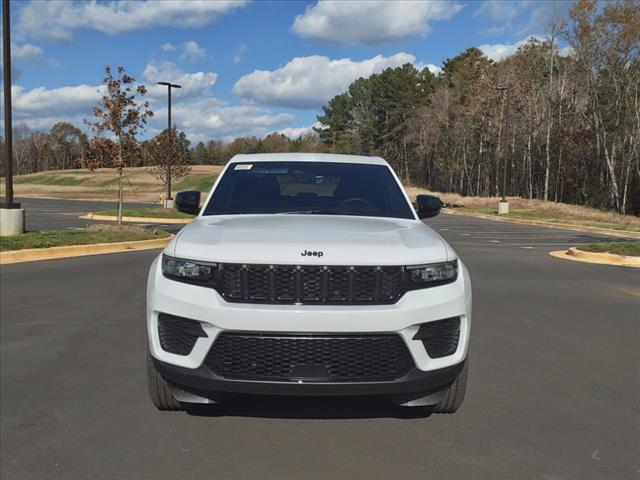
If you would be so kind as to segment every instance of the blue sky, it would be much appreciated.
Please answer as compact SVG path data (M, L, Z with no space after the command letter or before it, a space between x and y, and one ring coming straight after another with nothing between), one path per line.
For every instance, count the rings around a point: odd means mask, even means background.
M444 60L471 46L480 47L490 58L499 59L510 54L531 35L542 36L554 8L565 15L572 2L552 1L440 1L434 2L404 1L247 1L175 2L171 1L35 2L12 2L12 50L15 75L13 82L14 121L44 131L58 121L69 121L79 126L99 97L98 91L105 65L121 65L140 82L150 87L149 98L156 114L145 135L153 135L166 124L166 91L154 84L161 79L182 84L184 88L174 96L173 118L178 128L185 131L192 141L215 139L229 140L239 135L263 135L276 130L294 136L309 130L325 102L357 78L408 62L437 71Z

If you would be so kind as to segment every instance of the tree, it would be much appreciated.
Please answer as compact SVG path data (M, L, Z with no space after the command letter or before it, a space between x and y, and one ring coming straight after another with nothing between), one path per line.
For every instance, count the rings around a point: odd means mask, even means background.
M290 142L288 138L284 135L277 133L271 133L261 140L259 144L258 148L261 153L271 153L288 152L290 147Z
M192 151L192 159L195 164L207 164L211 163L210 157L204 142L200 141Z
M76 159L82 159L87 148L88 144L87 136L78 128L67 122L57 122L51 129L49 133L55 162L55 168L60 169L64 169L69 168L74 165Z
M597 145L597 155L603 155L606 168L610 204L621 213L626 213L628 187L634 170L638 170L640 123L639 107L640 79L640 0L607 3L600 13L593 0L581 0L571 8L571 18L574 25L573 30L564 29L564 36L575 52L575 56L586 84L589 101L589 116L592 121L592 128Z
M553 17L544 39L530 40L509 57L493 63L476 48L471 48L444 62L442 73L437 77L408 65L356 80L343 92L331 99L318 119L325 128L317 130L324 148L337 153L364 152L385 157L403 180L422 184L433 190L483 196L497 195L506 172L506 194L615 209L622 213L640 213L640 0L612 0L601 5L592 0L580 0L574 4L568 19ZM506 129L506 96L498 86L509 86L509 125Z
M92 168L97 168L95 162L97 158L103 159L105 153L110 156L112 165L118 169L118 224L122 224L123 184L123 175L125 167L141 160L139 149L135 148L137 146L136 135L141 132L145 125L147 118L153 116L148 100L138 104L136 96L143 97L147 91L145 86L141 84L135 85L135 79L125 73L124 67L118 66L114 77L111 68L108 64L105 68L104 84L106 90L99 105L93 108L94 121L85 120L96 135L92 141L93 150L100 153L99 157L93 156ZM106 144L103 137L104 133L111 133L115 138L116 149L109 148L105 149Z
M149 141L149 149L153 165L149 170L152 175L162 181L164 185L170 188L172 180L177 180L186 176L190 173L191 169L189 162L190 156L189 143L183 131L178 134L175 126L170 129L166 129Z

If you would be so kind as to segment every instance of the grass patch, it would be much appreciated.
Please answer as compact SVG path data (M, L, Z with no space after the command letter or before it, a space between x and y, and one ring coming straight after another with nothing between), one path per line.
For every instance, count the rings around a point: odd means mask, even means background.
M124 228L122 229L98 230L87 229L85 230L47 230L28 232L20 235L0 237L0 251L18 250L36 248L44 248L61 246L95 244L96 243L111 243L127 241L145 240L165 238L171 235L167 232L158 229L154 231L148 230L143 231Z
M542 221L552 223L559 223L608 229L625 231L640 232L640 222L630 217L626 218L620 215L620 222L615 222L597 219L582 218L561 212L548 212L532 210L516 210L512 209L508 214L499 216L509 218L527 220ZM464 207L459 210L475 213L498 216L496 208L472 208Z
M196 190L202 192L208 192L211 188L217 177L212 175L204 174L193 174L180 181L175 184L174 187L175 191L190 190Z
M168 218L180 218L191 219L195 216L180 212L174 209L158 208L141 208L139 209L123 209L123 216L134 217ZM109 209L95 212L95 214L100 215L117 216L117 209Z
M68 186L79 185L86 181L86 178L77 178L67 175L32 175L30 176L18 177L13 181L17 184L53 185Z
M585 206L517 197L508 197L510 208L510 214L501 217L517 219L534 220L552 223L563 223L577 226L596 227L631 232L640 232L640 217L631 215L623 215L610 211L605 211ZM419 187L407 186L407 191L412 198L419 194L426 193L439 196L443 202L456 211L489 215L497 215L497 208L499 197L485 197L463 196L454 193L432 192Z
M575 247L580 250L590 252L607 253L628 256L640 257L640 241L621 242L614 241L610 242L605 242L583 245Z

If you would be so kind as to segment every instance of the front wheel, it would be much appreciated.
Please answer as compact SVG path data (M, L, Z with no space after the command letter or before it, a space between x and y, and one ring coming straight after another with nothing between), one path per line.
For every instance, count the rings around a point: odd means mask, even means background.
M461 405L464 399L466 391L468 372L468 360L466 360L462 369L458 376L445 392L444 396L440 403L435 408L434 413L440 413L451 414L456 412Z
M169 385L156 369L153 363L150 353L147 353L147 365L148 387L149 392L152 402L157 409L163 411L177 411L184 410L184 408L180 402L176 400Z

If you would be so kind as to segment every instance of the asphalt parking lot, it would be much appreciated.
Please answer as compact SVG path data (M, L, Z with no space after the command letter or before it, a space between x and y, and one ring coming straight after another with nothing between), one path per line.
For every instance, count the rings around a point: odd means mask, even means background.
M65 229L84 228L90 223L101 223L79 218L79 217L96 211L117 208L117 203L104 201L80 200L46 199L42 198L21 198L16 199L26 211L26 230L59 229ZM124 202L123 208L143 208L152 206L151 204L131 203Z
M372 403L324 400L258 399L186 413L160 413L153 408L146 394L144 296L147 267L158 252L148 251L3 266L0 272L1 288L0 355L1 376L0 469L3 479L141 479L210 478L525 479L640 479L640 270L569 262L550 257L547 252L604 238L596 235L441 214L428 222L456 248L471 272L474 291L474 314L470 355L470 384L465 402L457 415L417 417L409 410Z
M459 216L450 214L442 214L426 222L452 244L460 248L470 248L476 253L483 251L516 251L523 255L528 250L544 253L555 250L562 250L580 244L617 240L626 240L622 238L612 237L596 233L571 231L564 229L530 225L499 221L491 221L480 218Z

